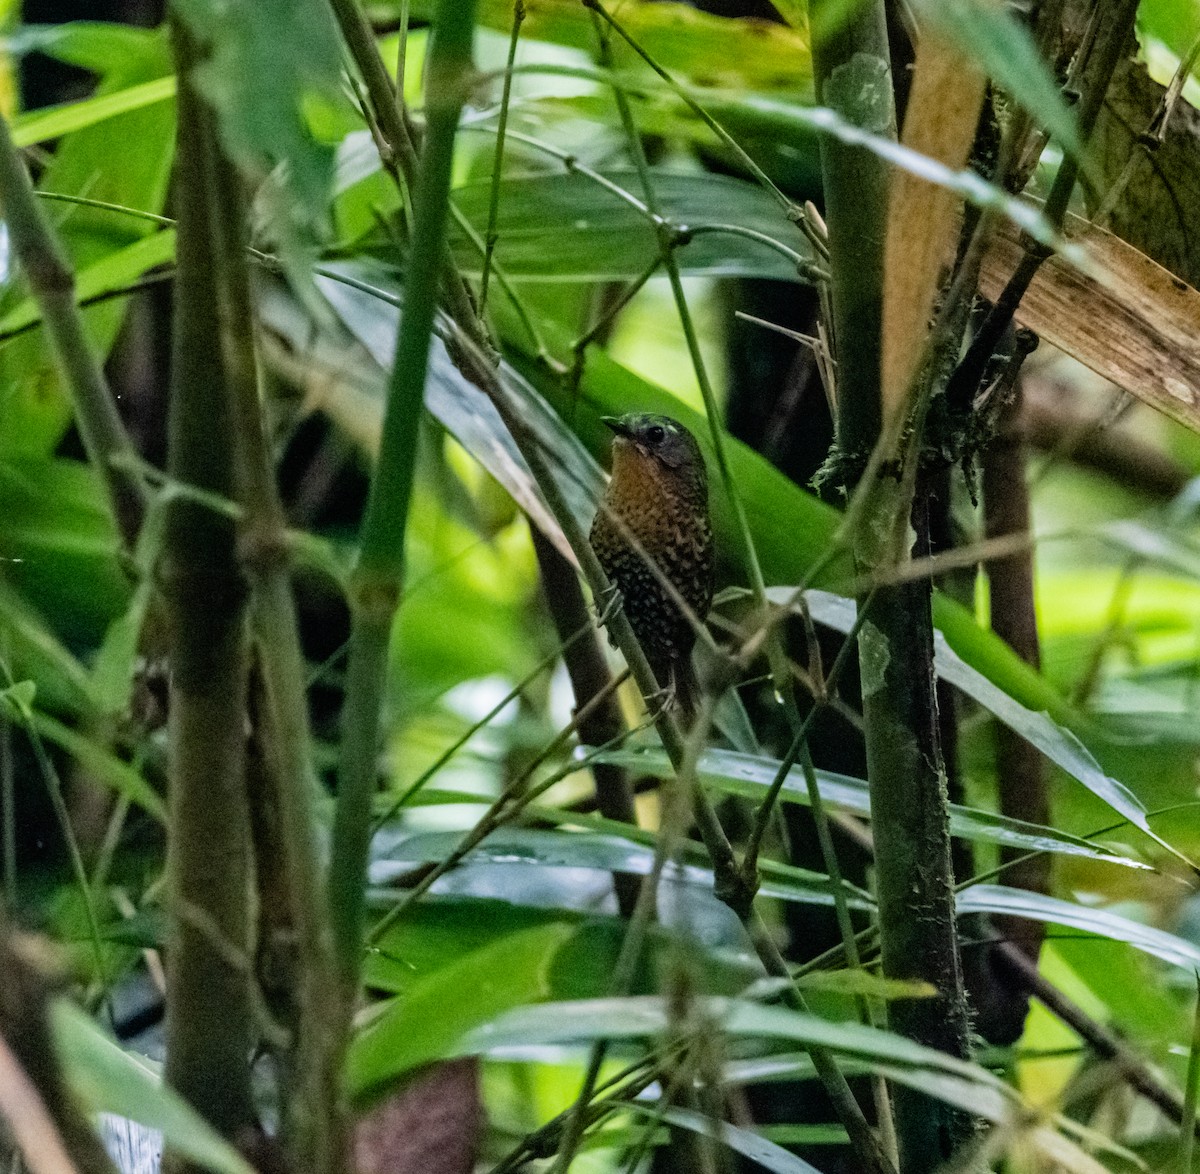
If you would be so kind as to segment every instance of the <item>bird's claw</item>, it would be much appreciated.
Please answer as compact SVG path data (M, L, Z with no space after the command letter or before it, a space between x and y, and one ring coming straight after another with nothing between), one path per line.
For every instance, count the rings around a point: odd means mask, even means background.
M603 591L597 599L597 626L605 627L621 605L622 597L620 589L613 584L609 584Z
M654 720L673 712L679 707L679 698L677 686L673 683L659 689L645 698L648 709L652 712Z

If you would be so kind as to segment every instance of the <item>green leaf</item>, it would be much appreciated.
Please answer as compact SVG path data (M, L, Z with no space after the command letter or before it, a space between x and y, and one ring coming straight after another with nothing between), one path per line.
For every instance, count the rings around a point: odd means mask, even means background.
M425 393L425 406L481 465L496 478L527 514L569 555L558 527L515 444L489 399L457 370L439 340L434 339ZM341 263L324 267L316 284L343 323L374 359L378 372L389 370L395 344L399 298L394 274L375 264ZM604 482L599 467L550 406L514 372L506 368L503 375L523 387L526 425L532 428L559 480L560 487L579 518L590 520ZM272 322L307 331L280 307ZM363 412L362 400L346 408ZM382 400L368 408L382 414Z
M118 542L97 471L81 462L60 458L0 461L0 553L7 587L27 600L36 600L39 614L53 620L55 636L75 647L97 643L111 619L125 608L130 584L118 561ZM29 624L29 605L12 604L13 615L23 612ZM0 610L11 610L0 591Z
M91 127L120 115L146 108L174 97L176 80L172 77L162 77L120 90L80 101L40 110L13 120L12 135L16 147L27 147L86 128Z
M1081 783L1117 813L1190 868L1197 868L1185 855L1150 828L1147 809L1127 786L1106 774L1087 749L1072 732L1056 723L1048 714L1032 711L990 681L953 651L941 633L934 633L934 668L940 678L954 685L1038 749L1052 762ZM850 601L818 590L805 595L815 621L845 632L853 625L854 604ZM785 590L772 588L770 594L775 602L784 603L789 597Z
M493 833L466 857L466 863L483 862L512 866L552 868L584 868L608 873L621 872L646 876L652 869L655 835L614 821L591 818L585 821L597 831L552 831L528 828L503 828ZM765 859L760 862L762 876L759 892L764 896L810 904L833 904L829 878L824 874ZM384 842L372 859L395 866L442 860L459 844L461 832L419 832L406 834L389 846L384 835L376 837ZM687 844L680 851L681 868L671 874L709 891L714 881L706 853L699 844ZM848 883L844 883L851 908L872 908L870 895ZM580 823L580 817L557 815L562 822Z
M8 711L9 716L8 720L23 724L31 721L33 704L36 693L36 684L30 680L20 680L0 691L0 706Z
M70 712L87 713L92 709L89 679L84 668L49 629L41 615L36 612L7 584L0 581L0 643L11 676L15 679L30 678L43 705Z
M132 1056L103 1034L89 1016L68 1001L60 998L52 1005L51 1018L56 1047L68 1082L77 1096L94 1111L112 1113L160 1131L167 1146L205 1168L220 1174L254 1174L252 1167L172 1090L166 1087L147 1063Z
M410 985L404 994L393 1000L355 1036L347 1062L348 1084L355 1099L382 1092L382 1087L416 1066L460 1052L461 1039L471 1030L513 1007L545 998L550 992L550 968L556 954L576 930L573 925L556 923L514 933L472 952Z
M914 1071L947 1073L995 1090L1008 1098L1014 1095L995 1076L980 1067L886 1031L851 1022L831 1022L813 1014L734 999L700 998L693 1003L695 1013L729 1036L785 1040L828 1049L842 1055L891 1063ZM653 1037L670 1030L672 1014L668 999L649 996L584 1000L518 1007L471 1031L457 1042L456 1052L462 1055L486 1053L508 1048L591 1042L598 1039L629 1040Z
M567 911L512 904L504 899L457 897L428 897L412 908L372 947L364 964L364 984L370 988L398 994L408 990L416 981L466 955L531 928L577 923L579 915Z
M175 231L171 229L150 235L110 254L82 271L76 276L76 299L83 301L125 288L142 276L149 270L174 259L176 238ZM0 338L17 332L41 321L41 312L35 300L28 296L0 319Z
M1016 848L1023 851L1042 851L1077 856L1142 870L1149 866L1107 847L1047 827L956 804L950 804L950 831L958 838ZM741 795L759 801L766 795L780 764L778 759L713 748L703 753L697 766L701 782L723 792ZM866 781L818 769L818 787L825 802L858 815L870 816L869 790ZM654 749L622 750L604 752L598 758L639 772L672 778L673 770L664 752ZM791 768L780 793L780 800L805 805L810 801L803 774L798 767Z
M124 72L163 58L164 31L98 21L73 20L58 25L22 24L5 34L4 48L15 57L32 52L39 52L55 59L101 75Z
M174 82L164 29L138 37L138 50L128 53L112 52L103 65L103 78L93 99L18 118L15 131L18 144L63 135L39 179L39 190L156 214L162 211L174 150ZM5 372L11 382L0 404L0 446L6 452L45 457L53 452L71 419L71 404L44 338L36 335L14 339L5 345ZM117 212L61 203L46 206L61 244L76 274L156 230L148 220ZM126 311L126 302L117 298L84 310L87 332L101 357L108 355ZM28 293L22 281L10 281L0 304L2 314Z
M657 63L681 78L702 87L729 86L751 89L782 89L811 94L812 76L808 39L801 30L757 19L740 19L711 15L682 2L625 4L614 10L623 27ZM596 48L596 33L589 12L574 0L540 0L528 4L521 37L566 45L592 55ZM480 22L506 35L511 29L512 0L484 0L480 7ZM618 42L616 52L620 66L641 65L631 52ZM428 0L417 0L412 6L413 15L426 16L433 10Z
M629 280L639 275L662 249L656 229L633 205L581 174L552 173L504 179L499 188L496 258L512 278L577 281ZM785 254L790 250L812 264L816 259L802 233L782 216L778 204L757 185L729 176L652 170L658 214L687 229L690 240L674 251L681 272L693 276L770 278L797 281L797 264ZM486 234L491 184L479 183L455 189L454 201L481 236ZM460 231L452 230L451 240L460 269L478 276L482 260ZM603 177L630 194L641 191L637 174L629 169L607 170ZM781 248L736 233L739 229L778 242Z
M32 716L33 726L43 739L54 744L72 756L95 781L102 783L135 803L161 823L166 823L166 809L163 800L136 768L123 761L102 745L83 735L46 713L35 711Z
M1063 925L1105 938L1126 943L1168 963L1194 972L1200 968L1200 947L1176 935L1144 925L1107 910L1083 906L1057 898L1024 890L995 885L979 884L964 889L956 898L959 914L981 912L1020 917Z
M282 177L286 222L281 228L309 236L324 229L333 172L333 148L316 140L308 125L308 111L342 104L340 38L327 5L317 0L261 0L257 3L232 5L216 0L179 0L177 7L199 43L208 49L208 60L198 69L196 83L218 112L220 136L231 158L251 177L286 163L286 174Z
M820 1174L817 1168L754 1131L711 1118L694 1111L669 1106L661 1116L667 1123L716 1140L760 1166L777 1174ZM658 1119L659 1112L656 1106L631 1102L628 1107L648 1117Z

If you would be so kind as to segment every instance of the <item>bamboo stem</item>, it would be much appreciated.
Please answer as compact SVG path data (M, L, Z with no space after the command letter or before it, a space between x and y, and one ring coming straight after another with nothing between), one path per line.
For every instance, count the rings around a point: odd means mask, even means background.
M472 48L474 0L441 0L427 62L426 135L414 187L414 230L405 288L405 303L390 382L378 463L372 481L361 533L359 559L351 583L353 618L345 707L339 790L334 822L329 900L337 943L337 957L347 1008L357 989L365 920L364 890L370 838L371 803L391 625L402 588L405 531L416 461L417 437L444 255L444 238L454 145L460 112L473 76Z
M235 519L188 495L169 503L161 574L172 619L170 726L169 909L172 919L167 1008L167 1081L226 1137L233 1138L256 1121L248 1073L251 1032L250 838L246 797L244 740L248 656L245 630L246 586L237 558ZM211 114L189 82L197 56L189 34L177 22L172 31L179 80L176 173L179 222L167 470L174 480L228 500L236 491L235 416L223 365L218 361L220 333L210 219L211 146L216 140Z
M111 509L125 553L131 557L148 501L147 489L135 469L134 450L119 414L99 358L87 334L75 296L75 276L37 200L30 177L15 148L7 121L0 117L0 207L14 247L42 315L58 369L72 397L77 425L86 451L105 484Z
M932 658L931 585L927 580L879 588L858 638L872 819L877 861L876 884L884 974L891 978L930 981L940 993L931 1000L896 1000L888 1006L889 1027L917 1041L964 1058L968 1053L968 1023L956 934L945 775L941 757ZM837 440L844 466L852 479L875 449L884 427L881 395L885 241L889 203L888 167L876 156L827 136L821 144L830 258L833 348L838 366ZM887 37L882 3L867 3L835 31L816 38L813 48L818 100L864 130L896 136ZM913 478L881 469L854 527L855 558L860 577L907 560ZM901 1174L924 1174L941 1166L970 1127L966 1118L921 1093L898 1085L893 1091ZM824 0L810 0L811 27L830 27L823 19Z
M261 679L262 768L255 777L264 785L247 797L258 811L257 823L277 829L272 858L259 862L259 871L272 870L286 899L282 906L269 906L261 894L260 946L292 955L282 967L289 982L292 1037L285 1081L282 1141L299 1166L316 1174L336 1174L347 1169L349 1128L341 1075L344 1041L328 1011L337 993L327 901L318 860L313 803L318 787L311 768L304 662L291 586L286 524L262 417L247 261L246 206L238 174L215 141L210 146L209 218L221 353L235 420L238 500L244 511L237 549L252 592L250 618Z

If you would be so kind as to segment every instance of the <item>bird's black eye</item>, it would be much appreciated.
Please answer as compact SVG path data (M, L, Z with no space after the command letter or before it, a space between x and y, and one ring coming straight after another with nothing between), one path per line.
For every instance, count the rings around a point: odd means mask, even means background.
M650 444L657 444L662 442L665 438L665 429L659 425L655 425L646 430L646 438Z

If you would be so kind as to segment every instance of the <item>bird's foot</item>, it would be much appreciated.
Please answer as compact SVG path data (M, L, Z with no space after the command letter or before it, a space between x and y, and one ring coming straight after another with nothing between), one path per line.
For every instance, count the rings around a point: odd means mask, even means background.
M678 711L680 703L678 691L674 681L666 686L661 687L655 692L645 697L645 702L653 720L657 721L661 716Z
M622 604L622 597L620 589L611 583L596 599L597 617L597 625L604 628Z

